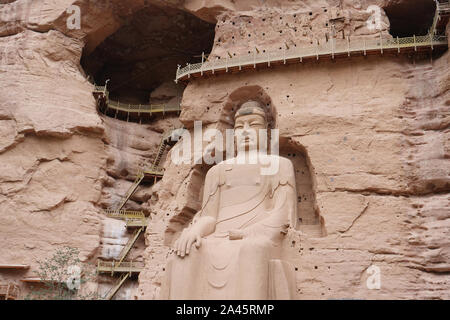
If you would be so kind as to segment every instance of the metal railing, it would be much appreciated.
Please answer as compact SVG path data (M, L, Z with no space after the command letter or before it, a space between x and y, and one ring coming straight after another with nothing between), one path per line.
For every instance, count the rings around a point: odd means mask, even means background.
M177 112L181 111L180 103L170 104L164 104L166 103L158 104L135 104L125 103L109 99L109 92L106 85L104 86L94 85L93 93L100 93L104 95L106 99L106 105L108 109L130 113L139 113L147 114L160 113L173 112Z
M6 284L4 285L0 285L0 296L4 297L5 300L12 299L18 299L20 292L20 290L18 286L14 284Z
M384 50L391 49L414 48L416 49L423 46L430 46L442 44L447 44L447 38L444 36L430 34L423 36L418 36L399 38L383 38L380 33L380 38L357 40L340 40L332 39L328 42L314 46L310 46L298 48L294 47L286 48L280 50L263 53L259 52L222 59L216 59L212 61L205 61L201 63L189 64L186 67L177 69L176 77L176 81L187 76L188 78L195 73L203 73L209 71L213 73L217 70L226 70L238 67L240 71L244 67L252 66L256 69L256 65L267 63L269 67L271 63L297 59L301 62L302 59L311 58L319 59L321 56L330 55L333 59L335 55L347 54L350 55L355 52L363 53L365 54L369 51L379 50L382 54Z
M164 133L163 134L162 140L168 142L168 140L178 140L183 134L185 129L183 125L177 127L173 127L173 128L168 130Z
M128 261L119 262L115 261L104 261L98 260L98 263L97 268L98 272L138 272L142 271L143 267L143 264L138 262Z
M448 13L450 10L450 1L446 1L448 2L438 2L437 5L437 9L441 12Z
M173 105L165 104L130 104L122 103L118 101L110 100L109 98L108 103L108 108L111 109L127 112L142 113L160 113L180 111L181 109L179 104L171 104Z
M153 167L153 165L149 168L147 168L141 171L144 173L144 174L156 176L163 176L164 172L164 169L158 167L156 168Z
M145 219L145 215L142 211L122 210L113 210L109 209L104 211L108 217L114 218L129 219Z
M106 86L102 86L94 85L94 92L106 92Z

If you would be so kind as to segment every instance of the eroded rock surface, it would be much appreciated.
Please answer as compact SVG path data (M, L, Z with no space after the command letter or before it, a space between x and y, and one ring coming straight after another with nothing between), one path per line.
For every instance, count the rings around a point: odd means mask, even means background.
M449 64L450 54L433 57L373 57L277 68L194 80L184 90L180 120L190 129L195 120L202 120L205 126L226 128L227 109L246 94L264 94L277 112L277 123L288 154L297 153L305 158L298 165L299 170L308 170L310 177L301 194L312 196L301 205L314 214L305 218L305 226L288 234L283 255L296 266L298 298L349 298L372 299L449 298L449 179L448 172ZM21 285L24 293L29 288L18 281L35 273L37 261L50 256L57 246L69 245L80 249L82 261L95 263L96 258L115 259L130 235L123 228L122 222L105 218L103 209L114 207L130 186L138 169L151 164L163 131L179 124L175 117L164 117L143 125L103 117L97 113L90 83L80 63L81 56L91 53L106 39L119 30L145 5L144 0L74 1L23 0L0 5L0 230L3 245L0 249L0 263L31 264L31 270L0 272L0 281L13 281ZM366 29L367 7L373 4L386 8L402 5L407 1L265 1L179 1L147 1L152 4L191 13L209 23L217 23L211 57L222 57L257 50L283 50L284 46L306 45L316 38L326 41L330 18L335 19L337 34L342 37L377 37L378 33ZM129 282L116 297L126 299L157 299L169 247L200 207L203 180L209 166L176 165L166 160L164 179L155 185L141 187L126 208L143 210L150 218L144 242L141 238L129 258L146 265L137 282ZM80 6L82 13L81 30L69 30L66 24L70 4ZM381 269L381 290L369 290L366 285L368 267L374 265ZM163 101L178 96L164 85L144 100ZM111 278L99 279L99 292L104 293L111 287ZM389 18L382 12L383 35L388 36ZM408 1L413 6L423 1Z

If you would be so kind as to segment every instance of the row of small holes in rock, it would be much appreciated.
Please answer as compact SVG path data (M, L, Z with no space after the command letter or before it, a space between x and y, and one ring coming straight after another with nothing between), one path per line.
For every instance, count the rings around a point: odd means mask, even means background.
M313 15L313 12L309 12L308 15L311 16ZM327 9L323 9L323 12L327 13L325 12L329 11ZM227 20L223 19L225 20L222 20L223 24L226 23ZM296 16L297 18L297 14L293 14L294 19ZM278 18L281 20L284 18L281 16ZM266 21L267 18L263 18L262 21ZM230 22L234 25L235 25L235 22L233 21ZM250 25L252 21L250 20L248 22ZM273 17L270 17L270 19L273 19Z

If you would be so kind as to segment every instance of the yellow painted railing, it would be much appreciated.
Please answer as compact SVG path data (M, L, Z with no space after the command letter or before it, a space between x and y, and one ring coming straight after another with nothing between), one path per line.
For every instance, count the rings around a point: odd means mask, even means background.
M143 267L142 263L135 262L131 261L125 261L118 263L120 262L114 261L104 261L98 260L98 263L97 268L98 272L107 272L116 273L121 272L119 273L126 272L141 272L143 268Z
M99 93L104 95L106 99L106 105L107 109L108 109L130 113L147 114L160 113L173 112L177 112L181 111L180 103L164 104L132 104L116 101L109 99L109 92L106 86L102 86L94 85L94 89L93 91L94 95Z
M143 173L149 175L157 176L161 176L162 177L164 173L164 169L157 167L156 168L152 166L152 167L142 170Z
M145 215L142 211L122 210L112 210L108 209L110 210L105 210L105 212L107 216L112 218L129 219L145 219Z
M166 104L128 104L108 99L108 109L112 109L126 112L141 113L150 113L148 114L156 113L175 112L181 110L179 104L174 104L170 105Z

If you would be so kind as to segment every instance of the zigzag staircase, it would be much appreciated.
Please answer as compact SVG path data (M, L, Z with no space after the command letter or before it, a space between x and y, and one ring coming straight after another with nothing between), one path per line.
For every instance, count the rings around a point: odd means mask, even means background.
M165 139L163 138L160 144L157 155L152 166L153 169L156 169L159 165L161 161L163 155L166 149L168 144L167 143Z
M133 232L127 243L122 250L117 261L108 262L99 260L97 268L98 273L110 273L112 277L116 273L121 274L112 288L109 290L104 299L111 300L128 278L135 274L139 274L142 269L131 262L125 261L128 255L138 239L145 230L147 226L147 221L144 213L140 211L122 210L126 203L135 192L140 184L148 178L153 178L155 183L158 178L162 178L164 171L160 168L160 164L167 147L176 143L176 139L174 133L183 128L178 128L165 133L162 138L158 150L158 152L150 169L139 171L133 183L122 200L117 208L112 210L105 210L108 217L125 220L127 229L132 229Z
M159 146L157 154L152 165L150 169L147 169L143 171L139 171L132 186L129 189L119 205L116 210L120 211L135 192L142 181L146 178L153 178L155 183L158 178L162 178L163 172L159 167L163 156L168 146L172 144L173 141L171 133L177 129L164 134Z

